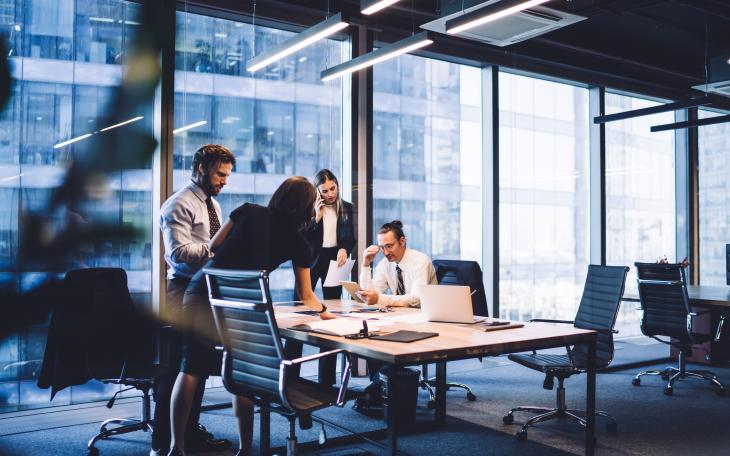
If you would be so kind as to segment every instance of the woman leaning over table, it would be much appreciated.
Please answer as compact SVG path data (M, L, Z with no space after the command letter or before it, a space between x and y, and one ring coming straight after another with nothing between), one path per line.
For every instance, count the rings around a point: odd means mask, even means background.
M317 198L317 190L305 177L295 176L284 181L273 194L267 207L249 203L241 205L231 213L230 217L209 243L216 256L205 266L231 269L272 271L290 259L293 264L297 290L304 304L311 309L317 311L322 319L335 318L317 298L311 288L310 275L311 247L303 232L306 225L314 215L314 205ZM171 406L172 437L170 455L184 455L184 429L198 382L204 375L219 375L221 368L221 354L214 349L219 342L210 306L204 274L201 269L193 278L185 293L183 304L183 315L191 330L184 340L181 368L173 390ZM251 454L253 426L253 404L247 397L238 396L233 399L234 412L237 418L240 443L239 455Z

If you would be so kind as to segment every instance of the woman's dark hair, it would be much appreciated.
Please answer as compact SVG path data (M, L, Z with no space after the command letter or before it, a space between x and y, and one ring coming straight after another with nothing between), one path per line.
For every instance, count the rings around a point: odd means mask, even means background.
M405 237L403 230L403 226L402 222L398 220L393 220L395 221L388 222L382 225L379 230L377 234L385 234L392 231L398 240Z
M305 177L299 176L294 176L288 178L279 186L270 199L268 206L275 213L285 217L288 220L295 224L297 228L303 227L314 215L314 204L317 197L317 190Z
M337 193L336 212L339 218L342 205L341 192L340 186L337 178L331 170L327 169L322 169L317 172L314 178L314 184L319 193L319 186L325 184L327 180L333 181L337 187Z
M229 149L221 145L213 144L208 144L200 147L194 154L192 164L192 177L197 178L200 174L199 169L199 165L203 164L203 169L207 173L216 168L223 163L230 163L235 167L235 156Z

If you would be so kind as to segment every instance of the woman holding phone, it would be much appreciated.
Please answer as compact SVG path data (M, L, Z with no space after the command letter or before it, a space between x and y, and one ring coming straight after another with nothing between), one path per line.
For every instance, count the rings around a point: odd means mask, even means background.
M353 220L353 207L351 203L342 200L337 178L329 169L321 169L314 177L314 183L318 191L318 196L315 206L315 217L309 228L308 237L313 246L319 247L319 254L311 268L311 279L312 289L315 289L317 282L321 280L324 299L340 299L343 286L325 287L324 284L331 260L336 261L338 266L344 265L355 246L355 238Z

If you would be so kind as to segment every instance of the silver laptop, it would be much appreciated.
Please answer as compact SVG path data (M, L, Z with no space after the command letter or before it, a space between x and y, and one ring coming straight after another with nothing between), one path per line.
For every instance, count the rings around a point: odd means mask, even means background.
M425 315L427 320L433 322L475 323L472 305L470 289L468 286L446 285L426 285L419 289L419 295L422 314Z

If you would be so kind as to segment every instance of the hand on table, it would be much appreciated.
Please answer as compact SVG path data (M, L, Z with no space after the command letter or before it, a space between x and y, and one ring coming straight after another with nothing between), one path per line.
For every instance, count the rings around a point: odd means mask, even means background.
M368 305L376 305L379 299L379 294L376 290L365 289L367 290L362 290L358 292L358 296Z

